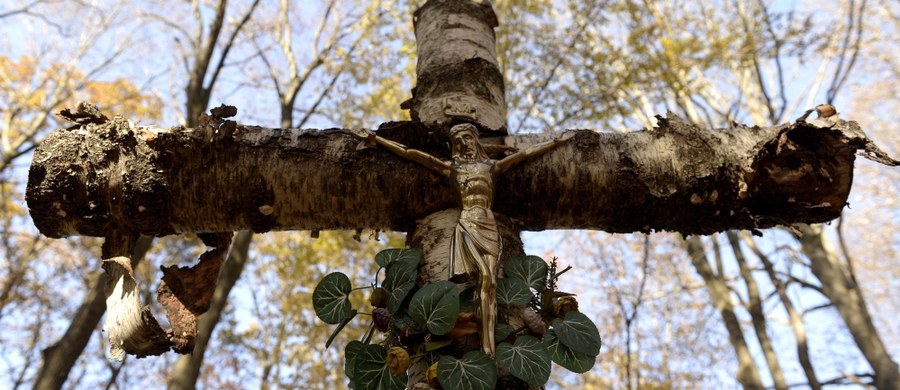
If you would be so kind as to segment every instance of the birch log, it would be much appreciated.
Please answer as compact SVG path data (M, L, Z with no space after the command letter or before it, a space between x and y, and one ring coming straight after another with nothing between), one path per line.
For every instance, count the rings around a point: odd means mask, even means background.
M113 227L152 236L189 232L352 229L357 228L410 231L418 218L457 206L456 194L450 183L423 167L367 145L347 130L289 130L240 125L230 121L209 121L196 129L139 127L120 117L100 123L82 124L54 132L35 150L26 196L35 225L49 238L76 235L102 236ZM573 139L541 157L511 169L498 180L494 211L511 219L513 230L595 229L613 232L678 231L687 234L707 234L728 229L755 229L800 222L817 223L835 219L846 204L851 185L856 151L886 164L899 164L876 149L854 122L841 121L828 125L801 122L767 128L736 126L728 129L703 130L672 117L660 118L659 127L630 133L603 133L578 129ZM415 123L393 123L379 131L380 135L449 160L446 129L431 130ZM498 138L495 142L520 148L549 139L545 136L521 135Z

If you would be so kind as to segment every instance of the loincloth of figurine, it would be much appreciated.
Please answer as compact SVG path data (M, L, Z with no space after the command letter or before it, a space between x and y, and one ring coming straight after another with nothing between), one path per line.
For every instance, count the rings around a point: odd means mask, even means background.
M450 278L461 275L478 275L483 267L496 273L496 264L486 264L490 261L496 263L501 250L500 236L494 216L490 209L479 206L475 206L461 210L460 218L455 228L451 247Z

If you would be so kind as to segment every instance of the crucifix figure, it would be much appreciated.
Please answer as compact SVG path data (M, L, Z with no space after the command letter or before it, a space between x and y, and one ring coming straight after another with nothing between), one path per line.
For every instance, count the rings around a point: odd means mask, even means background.
M480 320L480 333L482 350L492 358L495 353L494 329L496 322L496 292L499 256L503 246L491 207L493 203L496 177L518 163L540 155L571 138L574 133L566 132L550 141L534 145L524 150L516 152L500 160L493 160L488 156L479 140L477 127L466 123L453 126L450 131L452 161L443 161L426 153L378 136L368 130L358 130L357 135L374 141L401 157L411 160L431 169L440 175L451 179L459 195L460 215L452 236L448 278L464 275L477 275L476 286L477 314Z

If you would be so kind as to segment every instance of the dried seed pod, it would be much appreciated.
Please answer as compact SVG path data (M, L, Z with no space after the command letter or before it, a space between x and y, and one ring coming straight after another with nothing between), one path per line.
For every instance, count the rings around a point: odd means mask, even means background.
M578 311L578 303L574 296L564 296L559 298L558 298L554 304L554 315L559 318L564 318L566 313L573 311Z

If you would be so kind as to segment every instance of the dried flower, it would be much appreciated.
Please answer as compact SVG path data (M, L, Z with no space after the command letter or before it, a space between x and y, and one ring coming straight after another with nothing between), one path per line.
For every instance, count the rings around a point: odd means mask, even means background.
M388 331L391 322L392 316L390 312L386 308L378 307L373 310L372 316L373 315L374 324L375 328L382 332Z
M574 296L564 296L559 298L554 304L554 315L559 318L564 318L566 313L573 311L578 311L578 303Z
M440 386L437 379L438 371L438 362L435 362L428 368L426 377L429 384L435 387Z
M409 353L401 347L391 347L386 358L386 364L392 375L400 375L408 369L410 365Z

